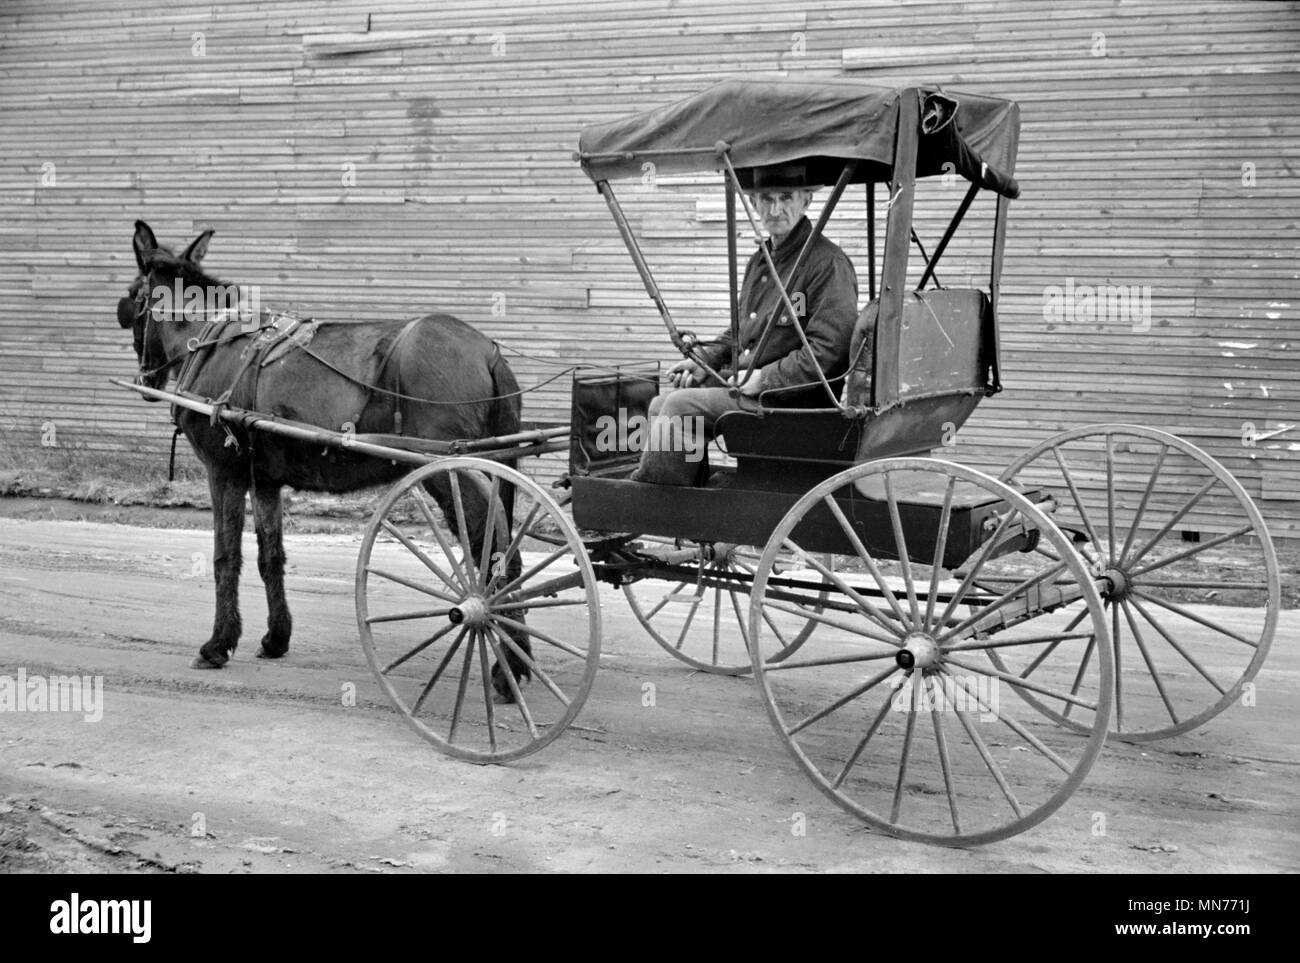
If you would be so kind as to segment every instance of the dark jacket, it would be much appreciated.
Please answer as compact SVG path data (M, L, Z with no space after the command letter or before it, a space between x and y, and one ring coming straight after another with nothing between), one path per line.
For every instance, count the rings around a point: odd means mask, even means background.
M804 310L800 321L812 352L804 348L760 251L756 251L746 266L740 297L739 347L743 351L756 349L764 327L772 312L779 308L778 320L758 360L762 373L763 403L774 406L829 407L831 403L819 382L814 357L838 395L849 364L850 341L857 316L857 279L852 263L839 247L824 237L819 237L796 275L786 286L795 310ZM787 275L812 229L804 216L771 255L782 277ZM716 342L702 348L709 366L730 372L733 340L729 329ZM748 367L748 358L741 361L742 374Z

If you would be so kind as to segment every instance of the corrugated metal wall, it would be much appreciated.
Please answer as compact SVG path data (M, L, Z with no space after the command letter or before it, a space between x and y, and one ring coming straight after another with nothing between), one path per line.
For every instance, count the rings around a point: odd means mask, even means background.
M677 98L722 77L763 70L802 75L846 73L882 84L935 83L1018 99L1024 114L1018 175L1025 193L1013 206L1004 280L1004 393L977 410L951 455L992 468L1056 429L1106 420L1166 427L1210 449L1241 478L1280 535L1300 535L1300 369L1296 364L1300 123L1300 4L1249 2L809 2L539 2L511 7L474 0L429 5L418 0L144 4L7 0L0 15L0 443L11 450L40 446L43 426L89 458L102 449L158 456L169 436L166 412L105 383L135 368L129 341L114 320L115 302L135 272L130 243L134 218L146 218L164 241L182 245L207 226L218 229L206 263L222 279L261 285L264 302L326 319L390 318L448 309L532 357L515 361L522 383L535 384L576 360L609 363L672 355L601 201L569 157L582 126ZM620 191L679 320L702 333L724 324L726 297L721 195L713 178L646 179ZM1150 286L1150 325L1045 318L1044 291L1069 284ZM942 185L918 211L921 236L936 239L962 188ZM865 265L861 195L827 232ZM984 282L974 251L951 250L940 273L947 284ZM528 396L529 415L564 418L568 387L563 379Z

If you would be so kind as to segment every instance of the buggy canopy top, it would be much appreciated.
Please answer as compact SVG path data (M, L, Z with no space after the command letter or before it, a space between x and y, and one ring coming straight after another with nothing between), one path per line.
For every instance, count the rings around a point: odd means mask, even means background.
M1019 107L1012 101L921 87L885 88L848 79L796 80L746 77L722 81L678 102L586 129L580 139L578 159L594 182L641 175L644 162L653 162L659 173L688 173L718 168L717 146L725 144L743 187L752 187L753 168L798 161L807 164L815 182L833 185L848 160L859 160L854 183L891 181L900 99L913 96L921 101L917 176L941 175L947 162L964 178L1010 198L1020 193L1013 177L1019 129Z

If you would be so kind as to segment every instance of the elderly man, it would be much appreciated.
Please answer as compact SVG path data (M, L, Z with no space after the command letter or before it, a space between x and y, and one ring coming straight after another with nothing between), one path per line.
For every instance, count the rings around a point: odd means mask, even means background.
M728 378L728 386L721 386L696 362L686 358L669 369L668 378L675 389L652 400L649 442L631 479L655 484L692 485L705 446L718 418L728 411L757 410L760 392L768 405L782 407L828 407L831 403L819 381L818 366L835 388L848 369L850 340L857 316L857 279L851 261L836 244L820 236L785 288L800 318L790 318L761 251L756 251L747 264L740 294L739 371L731 372L732 340L730 328L715 342L696 350L704 362ZM813 227L805 215L817 185L810 185L804 165L792 164L755 169L752 201L771 239L766 243L782 280L787 277ZM778 310L777 322L749 376L738 386L735 379L745 377L767 321ZM809 346L805 348L794 325L802 326Z

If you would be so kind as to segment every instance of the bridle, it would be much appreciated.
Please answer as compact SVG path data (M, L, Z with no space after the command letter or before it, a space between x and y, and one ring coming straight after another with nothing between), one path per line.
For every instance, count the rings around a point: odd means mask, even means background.
M161 364L148 369L144 367L144 353L149 344L148 325L162 323L155 314L184 315L185 309L176 307L164 308L150 306L150 289L146 278L138 283L139 290L135 297L135 313L133 323L140 328L141 334L140 366L139 375L141 379L153 377L170 370L178 365L186 366L202 350L223 342L221 335L231 320L239 316L238 309L225 308L209 319L204 308L204 324L198 335L187 340L180 351L164 360ZM260 325L256 328L241 330L240 335L260 333L268 325ZM185 370L183 366L181 375L184 381Z

